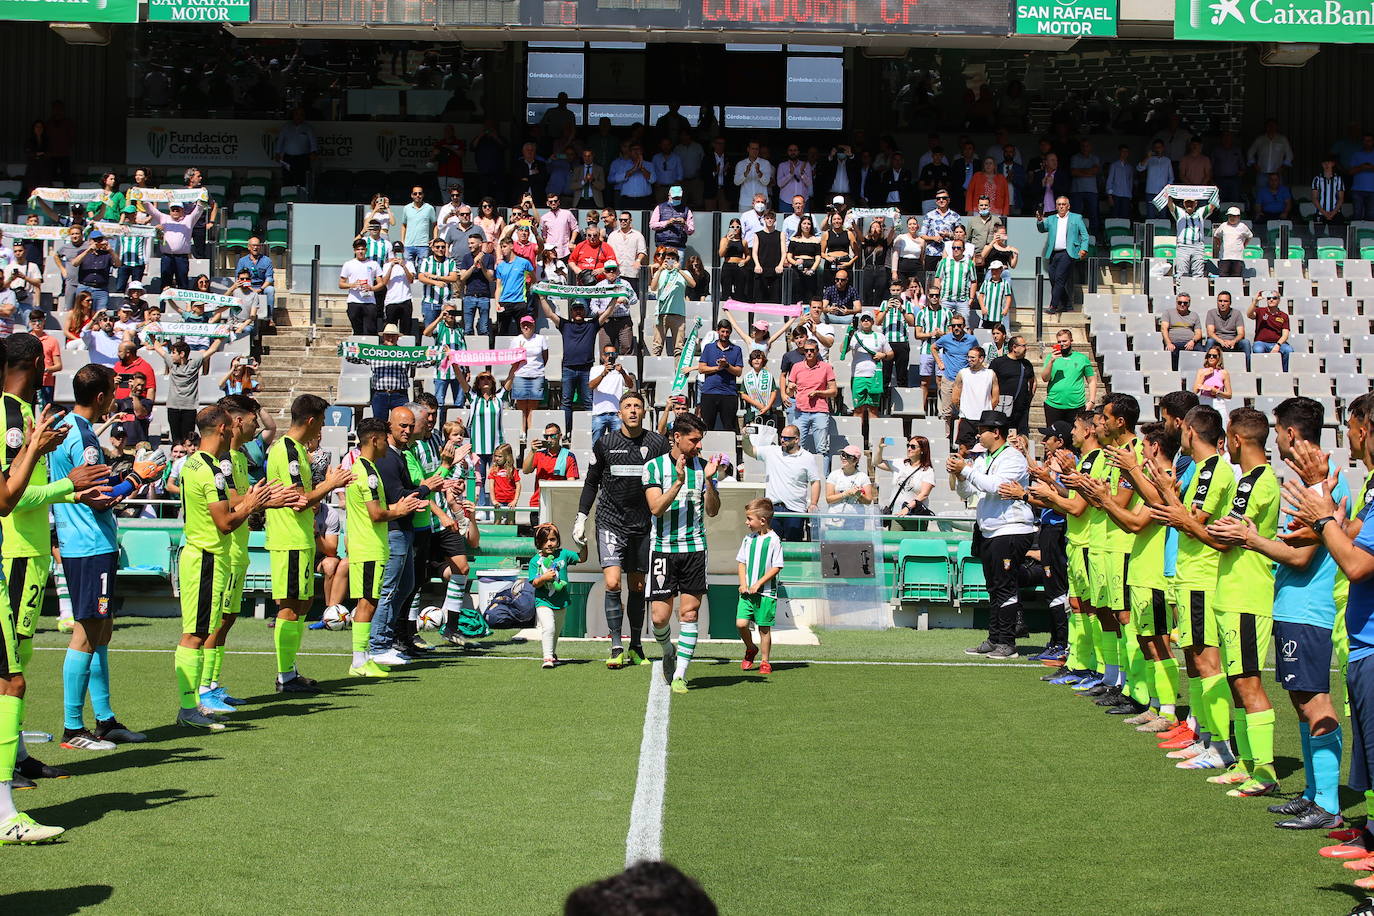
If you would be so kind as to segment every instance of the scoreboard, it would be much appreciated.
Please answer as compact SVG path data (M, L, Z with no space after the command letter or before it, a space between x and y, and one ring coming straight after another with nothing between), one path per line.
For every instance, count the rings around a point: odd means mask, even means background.
M496 28L579 28L682 31L700 30L920 34L1009 34L1012 8L1008 0L253 0L253 24L361 25Z

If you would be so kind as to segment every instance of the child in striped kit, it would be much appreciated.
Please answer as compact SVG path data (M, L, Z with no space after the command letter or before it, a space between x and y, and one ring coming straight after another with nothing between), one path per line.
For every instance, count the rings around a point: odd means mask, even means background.
M553 669L559 662L555 652L569 598L569 567L587 560L587 544L581 544L576 552L562 548L560 531L555 524L547 523L535 528L534 539L538 552L529 562L528 577L535 594L535 610L543 651L542 668Z
M745 517L748 534L744 537L737 555L740 597L738 602L736 626L746 647L741 669L747 671L754 667L754 660L761 650L760 673L769 675L772 670L770 654L772 641L771 630L776 616L777 594L777 581L784 564L780 538L771 528L774 507L770 499L758 498L747 504ZM760 644L756 646L751 635L751 624L758 626Z

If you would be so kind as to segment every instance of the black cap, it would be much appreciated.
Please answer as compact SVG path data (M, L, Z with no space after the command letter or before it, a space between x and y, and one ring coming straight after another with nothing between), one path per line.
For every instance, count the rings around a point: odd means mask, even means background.
M982 412L975 425L978 428L989 428L1006 429L1010 427L1010 420L1003 412L995 410L986 410Z
M1071 441L1072 431L1072 427L1067 421L1058 421L1040 429L1040 435L1047 438L1052 437L1058 438L1065 443Z

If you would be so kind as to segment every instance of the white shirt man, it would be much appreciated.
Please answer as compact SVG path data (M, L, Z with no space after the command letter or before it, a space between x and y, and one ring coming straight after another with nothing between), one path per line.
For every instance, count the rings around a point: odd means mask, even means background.
M814 509L819 501L821 475L819 456L801 448L797 427L787 426L780 434L784 442L780 445L753 446L752 435L746 435L744 443L746 454L750 454L764 463L765 496L782 511L805 512Z
M736 164L733 180L735 185L740 188L739 205L741 210L746 210L756 195L762 195L765 201L774 173L773 166L766 160L759 158L759 144L751 141L747 147L747 157Z
M806 198L799 195L794 195L791 201L793 210L783 220L781 226L784 237L784 245L788 242L798 233L800 220L807 215L805 211Z
M777 171L777 182L781 200L788 200L799 195L805 199L811 196L814 177L810 164L798 156L799 150L795 144L790 144L788 150L788 158L779 164Z
M956 377L956 387L959 391L958 408L962 419L972 422L977 421L984 411L994 409L994 388L996 381L995 373L985 366L981 348L975 347L969 354L969 365L959 371Z
M1253 236L1251 229L1240 218L1240 212L1238 208L1233 207L1228 209L1228 220L1214 227L1213 236L1221 240L1221 250L1219 260L1243 261L1246 244Z
M615 260L619 263L621 276L631 281L639 277L644 259L647 257L647 244L644 235L632 227L632 223L626 219L626 214L620 214L618 228L607 236L607 240L615 254Z

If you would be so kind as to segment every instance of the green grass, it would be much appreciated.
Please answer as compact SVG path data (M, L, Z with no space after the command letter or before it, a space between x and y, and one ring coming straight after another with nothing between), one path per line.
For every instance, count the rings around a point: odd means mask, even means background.
M1314 854L1322 838L1273 830L1264 800L1232 800L1197 774L1169 768L1150 740L1063 690L1038 683L1039 668L862 666L788 663L788 659L964 662L969 631L862 633L827 631L819 647L781 648L771 678L739 672L736 645L706 644L692 667L692 692L671 702L664 855L698 878L727 913L1176 913L1181 905L1206 913L1339 913L1349 908L1354 874ZM35 745L36 755L77 775L15 796L38 820L71 827L62 845L0 850L0 914L71 912L97 904L111 913L557 913L569 888L621 868L636 771L649 671L608 672L597 660L542 672L536 661L510 657L427 661L384 683L340 679L348 660L340 655L305 656L300 666L331 688L318 699L279 700L270 692L270 631L247 620L235 632L224 675L234 691L253 700L222 735L174 731L170 620L130 619L117 630L115 648L164 651L112 653L115 709L130 726L149 731L150 743L99 755ZM59 730L61 651L42 650L33 665L26 727ZM1277 691L1279 771L1293 791L1302 785L1293 713ZM308 652L344 653L349 634L311 631ZM560 645L564 658L600 659L604 642ZM536 655L537 647L502 640L488 650L492 656ZM43 632L39 647L61 647L59 634Z

